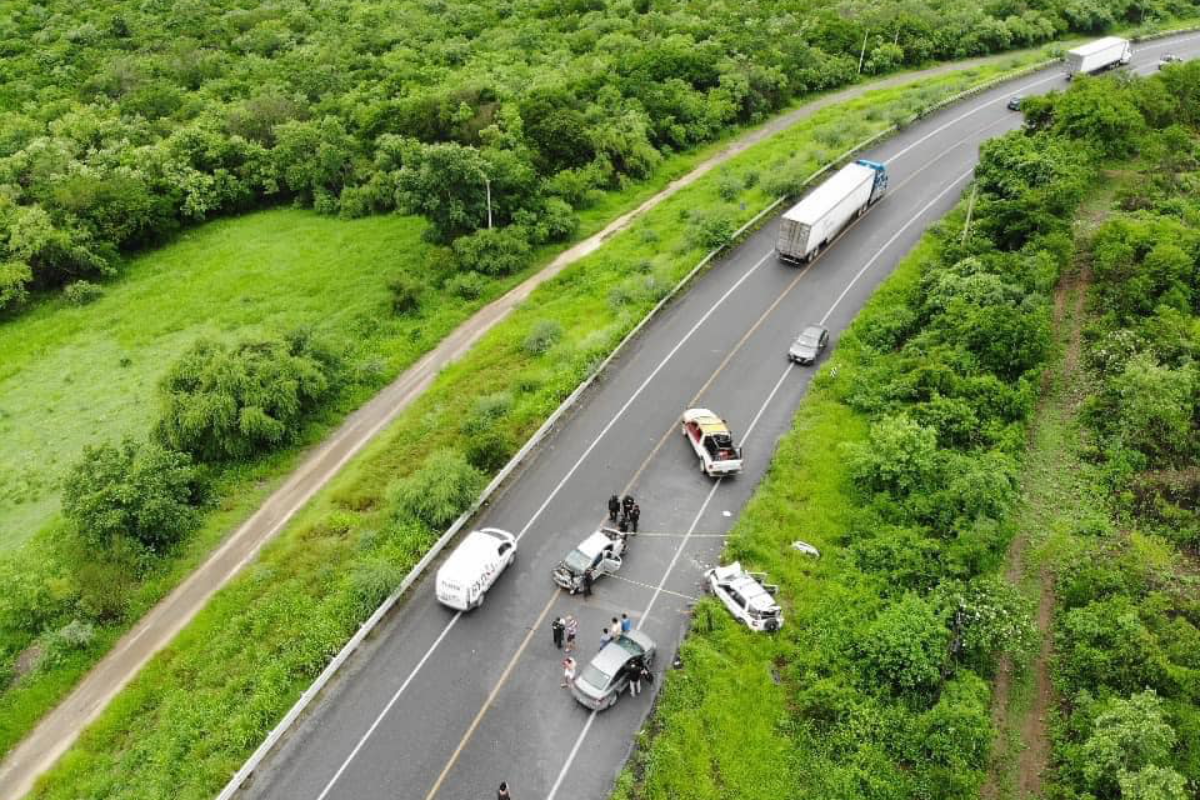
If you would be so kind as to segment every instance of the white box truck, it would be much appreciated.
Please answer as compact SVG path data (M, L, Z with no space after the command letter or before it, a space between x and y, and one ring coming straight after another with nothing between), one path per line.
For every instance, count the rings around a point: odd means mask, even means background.
M862 214L882 197L887 188L888 176L883 164L866 160L859 160L844 167L784 214L781 221L776 248L777 255L783 261L793 263L806 263L816 256L823 247L834 239L850 220Z
M1132 56L1131 44L1128 40L1118 37L1105 37L1068 51L1065 59L1067 80L1070 80L1076 73L1093 74L1115 66L1128 64Z

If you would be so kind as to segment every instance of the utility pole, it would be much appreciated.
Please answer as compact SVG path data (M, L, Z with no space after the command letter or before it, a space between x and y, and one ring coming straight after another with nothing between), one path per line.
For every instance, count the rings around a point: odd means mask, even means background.
M865 50L867 45L867 41L869 33L869 29L864 31L864 38L860 54L860 58L858 66L858 74L861 75L863 65L865 57Z
M484 174L484 180L486 189L487 203L488 225L489 230L493 228L492 207L490 189L490 179Z
M961 244L965 245L968 237L973 212L973 208L976 198L978 184L974 183L972 187L972 191L969 199L967 213L961 240Z

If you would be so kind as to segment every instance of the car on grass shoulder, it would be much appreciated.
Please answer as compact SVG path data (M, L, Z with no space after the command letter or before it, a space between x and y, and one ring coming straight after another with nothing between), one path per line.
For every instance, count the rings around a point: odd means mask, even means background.
M778 587L765 583L766 574L745 571L737 561L727 566L711 568L704 573L705 588L720 600L735 618L752 630L772 632L781 629L784 620L782 610L773 597Z
M805 328L789 349L788 354L789 359L795 363L803 365L813 364L828 344L829 334L827 329L819 325L812 325Z
M589 709L600 710L608 708L616 703L622 691L628 686L629 680L627 670L631 662L639 658L648 669L652 666L657 647L650 637L637 629L622 634L603 648L579 673L571 685L571 692L579 702Z
M594 581L602 576L615 573L622 565L627 545L627 534L605 526L589 536L556 565L552 574L553 579L556 584L574 594L582 589L585 570L592 569Z
M699 460L701 471L710 476L721 476L740 472L742 468L742 449L734 444L732 435L726 422L708 409L694 408L684 412L681 423L681 433L692 446Z
M443 604L460 611L466 611L481 605L487 592L499 577L515 558L517 547L516 538L509 532L495 528L485 528L473 531L466 536L437 572L435 583L437 600Z
M1160 70L1170 64L1176 63L1180 63L1184 60L1179 56L1174 54L1166 53L1158 60L1157 68Z

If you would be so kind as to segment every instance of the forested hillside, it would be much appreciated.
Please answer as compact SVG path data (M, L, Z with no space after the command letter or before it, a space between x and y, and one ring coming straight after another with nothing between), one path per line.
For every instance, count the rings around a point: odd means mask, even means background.
M571 209L588 203L594 192L646 174L662 153L708 140L729 125L758 119L795 96L852 81L859 69L870 75L905 65L1043 42L1067 31L1098 32L1115 23L1190 12L1191 1L1059 0L973 4L945 0L844 4L721 0L701 3L636 0L529 1L398 0L370 3L347 0L116 0L102 4L10 0L0 12L0 308L18 306L30 291L113 273L123 250L160 239L180 225L268 202L290 201L350 217L399 208L429 217L432 237L447 242L486 225L489 181L496 225L519 224L504 232L482 233L454 248L459 266L487 273L509 270L529 256L527 246L571 231Z

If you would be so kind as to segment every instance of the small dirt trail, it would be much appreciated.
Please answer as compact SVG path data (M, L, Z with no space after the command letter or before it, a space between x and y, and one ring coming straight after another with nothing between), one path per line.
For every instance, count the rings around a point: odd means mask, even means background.
M753 145L806 120L820 110L877 89L897 86L1010 58L1012 53L936 66L854 86L797 107L740 136L631 211L613 220L605 228L561 253L551 263L473 315L357 411L311 453L250 518L224 540L220 546L178 586L146 614L79 683L0 763L0 800L16 800L29 792L38 776L50 768L125 685L197 615L213 595L234 578L345 465L421 395L441 370L461 357L541 285L592 252L617 233L685 187Z
M981 793L984 800L1030 800L1041 796L1043 777L1051 753L1047 722L1055 700L1050 674L1053 651L1052 625L1055 603L1054 576L1049 566L1036 555L1037 546L1054 530L1069 521L1081 495L1078 480L1075 420L1084 391L1080 363L1083 319L1090 271L1086 262L1080 261L1062 278L1054 294L1053 329L1060 354L1042 375L1040 397L1031 428L1021 484L1022 503L1017 515L1017 532L1008 551L1005 572L1006 579L1036 598L1036 625L1041 643L1030 665L1015 665L1008 656L1001 660L994 685L992 719L997 735L993 750L993 763Z

